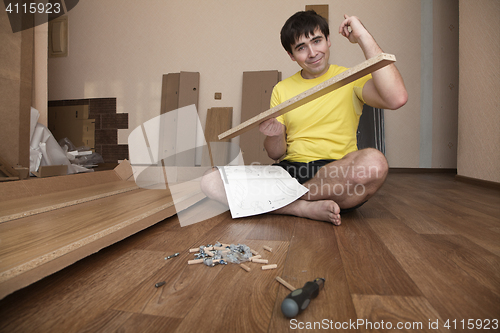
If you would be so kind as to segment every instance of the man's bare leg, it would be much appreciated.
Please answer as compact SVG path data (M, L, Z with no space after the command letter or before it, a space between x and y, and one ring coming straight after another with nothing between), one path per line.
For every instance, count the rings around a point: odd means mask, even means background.
M290 215L328 222L337 225L341 224L340 210L354 207L368 200L383 185L388 171L388 165L384 155L377 150L369 148L347 154L343 159L327 164L311 179L304 184L309 190L304 196L288 205L272 212L274 214ZM224 187L220 174L216 170L203 176L201 187L203 192L210 198L227 205L227 199Z
M340 225L340 209L337 203L332 200L325 200L311 201L299 199L284 207L270 213L277 214L290 215L307 218L315 220L330 222L336 225ZM209 198L227 205L228 204L223 182L219 172L216 169L204 175L201 182L201 189Z
M320 221L329 222L337 225L341 225L340 207L334 200L324 200L310 201L302 199L299 199L286 206L271 212L271 214L290 215L307 218Z
M352 208L366 201L375 194L385 181L388 171L388 164L384 155L376 149L369 148L347 154L343 159L329 163L319 170L315 176L304 184L309 190L301 199L312 201L323 200L334 200L343 209Z

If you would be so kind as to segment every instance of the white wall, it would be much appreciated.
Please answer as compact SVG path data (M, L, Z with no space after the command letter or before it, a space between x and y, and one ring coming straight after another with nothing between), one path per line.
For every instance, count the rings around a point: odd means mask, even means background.
M480 0L472 2L465 0L460 0L460 86L459 111L459 142L457 171L459 175L474 178L500 183L500 108L499 103L500 79L500 2L496 0Z
M229 106L234 108L233 125L240 123L242 71L265 70L280 70L285 78L295 73L299 68L282 49L279 39L279 31L288 17L311 2L296 0L252 0L198 1L150 0L146 2L115 0L86 0L80 2L69 14L69 57L49 59L49 100L116 97L118 112L129 113L129 130L119 130L119 143L125 143L131 130L160 113L161 81L163 74L182 71L197 71L201 73L199 112L204 125L207 108L217 106ZM328 1L332 44L331 62L346 66L352 66L364 60L360 49L338 35L336 31L344 13L359 16L385 51L396 55L398 67L403 75L409 94L408 104L396 111L386 111L386 136L387 156L392 167L419 167L421 134L421 40L421 2L417 0L384 0L342 1ZM454 140L453 146L456 150L456 106L453 120L427 123L433 133L447 133L446 144ZM456 153L448 157L433 153L431 167L456 167ZM222 101L214 100L214 92L222 92ZM442 115L434 109L432 118Z

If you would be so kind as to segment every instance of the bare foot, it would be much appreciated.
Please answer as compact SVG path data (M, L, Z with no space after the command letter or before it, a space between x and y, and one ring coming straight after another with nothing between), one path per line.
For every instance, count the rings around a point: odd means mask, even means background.
M336 202L332 200L328 200L308 201L299 199L295 201L289 205L275 211L272 213L279 214L293 215L295 216L333 223L335 225L341 225L340 208Z

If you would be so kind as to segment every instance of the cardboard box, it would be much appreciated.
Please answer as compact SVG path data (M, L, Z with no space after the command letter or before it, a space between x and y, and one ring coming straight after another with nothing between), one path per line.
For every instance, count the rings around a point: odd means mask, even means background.
M58 176L67 175L68 170L68 166L66 165L52 165L50 166L40 166L38 172L33 172L33 173L36 177L43 178L47 177Z
M89 105L76 105L74 106L64 106L48 107L48 127L57 141L67 138L77 147L85 146L95 150L95 119L89 119Z

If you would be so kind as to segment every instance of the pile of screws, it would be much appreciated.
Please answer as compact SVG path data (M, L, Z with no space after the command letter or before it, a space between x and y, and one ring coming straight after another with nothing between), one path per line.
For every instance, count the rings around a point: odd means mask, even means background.
M228 262L240 264L243 269L250 271L249 267L241 263L250 261L258 263L267 264L269 260L261 259L261 255L260 255L245 244L223 244L217 241L214 245L210 244L189 250L190 253L197 252L194 254L195 260L188 260L188 264L198 264L203 263L209 267L213 267L220 264L227 265ZM263 266L262 269L272 269L276 268L276 264L267 266ZM270 247L265 246L266 251L273 252Z
M252 270L241 262L251 262L264 264L268 264L268 260L259 255L257 251L253 250L245 244L224 244L217 242L213 245L208 243L206 246L202 245L198 248L194 248L189 250L190 253L194 253L195 260L189 260L187 264L198 264L203 263L209 267L213 267L217 265L227 265L228 262L240 264L241 268L248 272ZM278 264L272 264L260 267L263 270L276 269ZM180 253L175 253L164 258L167 260L179 256ZM161 287L167 283L164 281L154 284L156 288ZM268 246L262 246L267 251L272 253L272 248Z
M192 252L198 252L194 254L195 260L190 261L191 264L204 262L203 263L208 266L213 267L220 264L225 265L229 262L238 264L243 261L249 261L252 256L252 253L250 248L244 244L224 244L217 242L213 245L211 244L203 245L198 248L189 250Z

